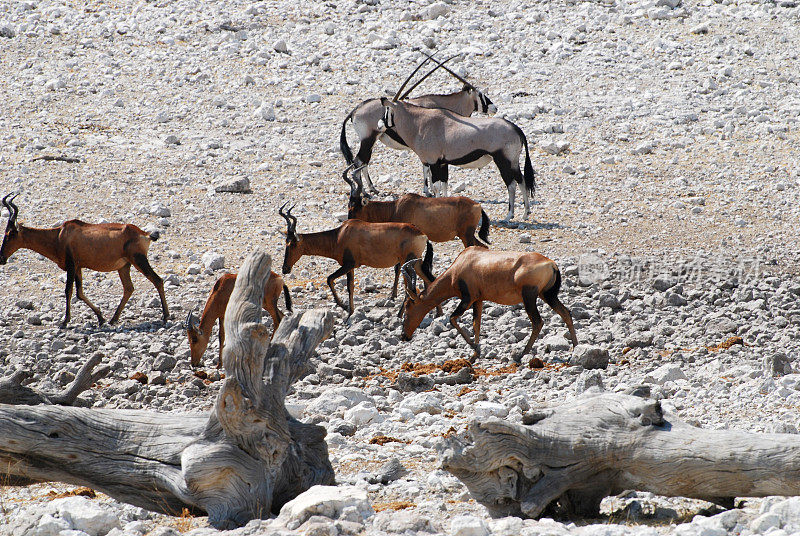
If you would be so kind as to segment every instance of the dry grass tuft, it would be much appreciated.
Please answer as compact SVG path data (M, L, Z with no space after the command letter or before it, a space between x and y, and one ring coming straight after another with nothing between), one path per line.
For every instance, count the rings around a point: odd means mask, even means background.
M58 493L52 489L47 495L49 499L56 499L69 497L76 496L82 496L90 498L96 498L96 493L93 489L86 487L80 487L69 491Z
M400 500L396 501L377 503L373 503L373 509L377 512L388 510L392 510L396 511L404 509L416 507L416 504L410 501Z
M376 444L382 446L386 445L388 443L392 442L396 442L404 444L407 444L408 442L394 437L382 435L379 435L372 438L369 442L369 444Z

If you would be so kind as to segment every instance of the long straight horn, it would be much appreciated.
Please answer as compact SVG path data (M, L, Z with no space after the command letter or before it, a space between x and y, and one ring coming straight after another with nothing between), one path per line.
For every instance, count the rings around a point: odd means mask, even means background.
M418 299L419 295L416 288L416 276L415 265L421 261L417 258L406 262L401 269L403 276L407 293L414 299Z
M441 67L445 69L452 74L457 77L459 77L443 64L461 55L461 53L452 56L440 62L433 57L433 56L423 52L428 58L427 59L434 61L438 65L418 80L412 87L407 90L400 96L400 100L404 99L420 84L437 70Z
M393 99L393 101L397 101L399 96L407 84L411 79L419 70L421 68L429 61L433 59L432 55L431 55L421 62L412 72L403 83L398 90Z

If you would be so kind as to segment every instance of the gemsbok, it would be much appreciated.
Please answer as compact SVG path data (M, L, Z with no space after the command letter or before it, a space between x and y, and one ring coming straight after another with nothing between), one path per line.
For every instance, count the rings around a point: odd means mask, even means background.
M334 259L341 267L328 276L327 282L337 305L352 315L353 311L354 269L361 266L380 268L395 267L395 277L391 297L396 299L400 266L414 259L413 267L427 284L434 279L432 272L433 250L426 236L413 225L404 223L369 223L350 218L337 228L313 233L296 233L297 220L291 213L291 208L284 213L285 203L278 211L287 223L285 256L282 271L288 275L295 263L304 255L320 256ZM334 287L335 280L346 274L349 299L349 309L340 299Z
M384 108L378 98L364 100L354 108L343 121L340 136L340 149L348 165L353 164L360 168L358 179L372 195L378 193L369 176L368 167L376 141L380 141L389 148L400 150L411 150L392 130L382 132L377 126L384 114ZM453 71L443 65L455 56L440 62L428 56L409 76L395 95L395 99L403 100L424 79L441 67L464 84L461 90L450 94L429 94L405 100L405 102L428 108L443 108L462 116L470 116L475 112L495 114L498 109L486 95ZM403 89L420 67L431 59L439 65L429 72L403 94ZM358 152L355 157L347 142L346 127L348 121L351 121L360 141ZM426 196L432 195L429 188L428 175L425 174L423 190Z
M219 320L218 338L219 342L219 354L217 368L222 368L222 355L225 337L224 324L224 317L230 297L233 291L237 275L228 273L221 276L215 283L205 305L199 321L191 311L186 318L185 326L189 343L191 364L194 368L199 365L208 345L214 323ZM292 309L291 296L288 288L284 283L282 276L272 271L265 285L262 306L270 315L273 321L273 333L278 327L284 315L278 307L278 299L283 291L287 310L291 313Z
M158 232L148 234L135 225L111 223L91 224L78 220L70 220L57 227L41 229L23 226L17 222L18 210L10 194L4 197L2 202L10 214L0 252L0 265L4 265L12 254L22 248L33 250L54 262L67 273L66 288L66 311L61 327L65 328L70 320L72 291L75 286L77 296L96 314L99 324L103 325L104 319L100 310L84 296L82 272L84 268L100 272L117 271L123 286L122 298L110 322L115 324L134 290L130 275L130 267L134 267L153 283L160 297L164 322L168 320L169 312L164 292L163 282L148 263L147 255L150 243L160 238Z
M384 109L380 130L393 137L397 137L419 157L423 164L424 172L430 178L433 185L440 181L443 196L447 196L448 166L453 165L470 168L480 168L494 161L508 190L508 211L505 220L513 220L516 186L522 188L526 219L530 214L530 198L535 194L535 174L531 163L526 135L518 126L504 119L491 117L464 117L448 110L422 107L406 102L381 98ZM520 169L519 158L524 147L525 152L524 175Z
M392 201L372 201L364 198L362 186L354 179L348 178L346 169L342 176L351 188L348 205L348 218L376 223L381 222L400 222L413 224L433 242L447 242L458 236L465 248L472 245L489 245L490 220L480 204L465 196L433 198L425 197L412 193L407 193ZM479 228L478 237L474 234Z
M480 326L484 300L504 305L514 305L522 302L532 323L532 333L522 352L513 358L518 362L529 352L544 323L537 308L537 298L542 298L563 320L567 326L573 347L578 344L570 312L558 299L561 282L560 272L555 262L539 253L489 250L477 245L463 250L448 269L444 272L420 295L416 288L416 277L412 263L405 263L402 269L407 295L402 327L402 339L408 341L429 311L449 298L458 297L461 301L450 317L450 322L473 349L472 361L480 356ZM474 341L458 323L457 319L472 306Z

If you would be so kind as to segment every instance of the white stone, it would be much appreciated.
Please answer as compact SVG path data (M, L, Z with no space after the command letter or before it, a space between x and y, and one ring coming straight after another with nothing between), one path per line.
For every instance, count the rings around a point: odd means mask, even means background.
M306 414L330 415L340 410L346 410L351 408L362 402L369 402L374 406L375 404L373 399L358 389L352 388L338 388L324 391L321 395L306 406Z
M72 528L71 524L64 519L54 517L49 514L44 514L39 520L36 527L36 536L57 536L61 531L68 530Z
M666 364L659 367L645 376L644 381L661 385L669 381L683 380L687 379L687 377L679 366L675 364Z
M51 506L59 515L63 519L69 523L74 529L82 531L92 536L100 536L104 535L113 528L121 526L117 516L101 507L87 498L79 496L53 500Z
M406 398L400 403L399 408L409 410L416 415L420 413L438 414L442 412L443 408L440 400L435 396L430 393L417 393Z
M275 111L273 106L267 103L262 103L254 112L254 116L258 118L268 121L276 121L276 116Z
M644 142L637 145L631 152L633 154L650 154L654 151L655 146L653 142Z
M449 6L443 2L436 2L432 4L425 10L424 15L426 19L431 20L435 19L441 16L444 16L448 14L450 10Z
M461 515L453 518L450 525L450 530L449 534L452 536L488 536L490 533L487 525L484 520L475 516L467 515Z
M489 417L505 418L508 414L508 408L502 404L486 401L479 401L473 405L473 410L474 414L477 418L482 419Z
M358 404L352 408L345 411L344 418L347 421L359 427L373 423L377 423L384 420L380 413L374 405L366 401Z
M149 214L154 216L161 217L171 217L171 210L163 204L159 203L153 203L148 209Z
M354 486L324 486L318 485L312 487L284 505L281 509L277 521L284 524L292 530L302 524L312 516L317 515L337 519L342 513L345 508L352 507L362 520L371 517L374 513L365 490Z
M202 255L201 260L202 265L207 269L213 270L217 270L221 269L225 267L225 257L222 255L214 251L208 251Z
M280 53L287 53L289 52L287 44L285 40L284 39L280 39L274 43L273 48L276 51Z
M223 179L219 181L215 182L214 189L216 193L247 193L251 192L250 181L248 177L238 177L234 178Z
M750 529L757 534L762 534L773 528L779 528L782 526L781 517L774 513L765 513L753 520L750 524Z

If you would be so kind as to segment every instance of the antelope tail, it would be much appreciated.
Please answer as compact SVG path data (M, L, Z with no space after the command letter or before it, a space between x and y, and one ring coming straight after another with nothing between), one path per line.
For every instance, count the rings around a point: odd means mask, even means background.
M541 295L543 299L546 303L550 304L554 303L560 290L561 282L561 277L559 269L555 268L554 279L550 287L543 291L542 291Z
M512 125L519 136L524 146L525 150L524 175L525 187L532 198L535 193L535 172L532 166L529 154L528 141L523 131L516 125L509 122Z
M480 229L478 233L478 237L487 245L491 244L488 237L490 228L490 221L488 216L482 208L481 210L481 222Z
M353 154L348 144L346 136L346 127L347 121L351 119L352 115L352 111L344 120L342 126L340 136L340 149L348 165L352 164L354 160Z
M519 132L525 148L524 176L525 186L532 198L535 193L536 186L535 181L535 173L530 160L528 144L527 138L520 128Z
M292 306L292 302L289 289L284 283L283 288L283 290L286 306L288 312L292 313L293 311Z

